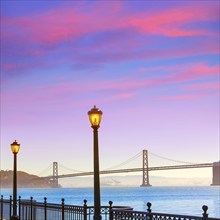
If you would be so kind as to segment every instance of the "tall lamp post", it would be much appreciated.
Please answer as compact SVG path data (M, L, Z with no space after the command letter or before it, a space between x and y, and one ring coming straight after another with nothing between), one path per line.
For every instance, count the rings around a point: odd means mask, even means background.
M11 216L11 220L17 220L19 219L17 215L17 153L18 153L20 148L20 144L18 144L16 140L11 144L11 148L13 155L14 153L14 162L13 179L13 215Z
M88 113L90 122L93 129L94 137L94 220L101 220L100 207L100 188L99 169L99 160L98 141L98 128L99 128L102 116L102 111L100 111L95 105Z

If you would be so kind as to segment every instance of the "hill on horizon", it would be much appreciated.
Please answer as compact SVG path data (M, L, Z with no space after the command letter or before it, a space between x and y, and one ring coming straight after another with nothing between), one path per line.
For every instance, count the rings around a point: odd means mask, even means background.
M17 171L17 187L20 188L51 188L53 187L53 183L49 180L43 179L42 180L39 176L30 174L23 171ZM9 188L13 187L13 171L11 170L5 170L7 171L1 170L0 173L0 184L1 188Z

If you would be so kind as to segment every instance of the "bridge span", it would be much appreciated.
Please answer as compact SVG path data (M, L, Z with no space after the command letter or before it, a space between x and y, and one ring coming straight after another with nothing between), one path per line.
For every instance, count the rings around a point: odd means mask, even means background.
M148 166L148 171L155 171L164 170L181 169L198 168L213 167L213 163L205 163L201 164L187 165L169 166L149 167ZM100 174L113 174L122 173L139 172L143 172L143 168L131 168L129 169L124 169L110 170L106 170L100 171ZM86 176L93 175L93 171L89 172L83 172L68 174L58 175L57 178L61 178L74 177ZM53 176L49 176L47 177L43 177L46 178L53 178Z
M144 187L151 186L149 180L149 172L152 171L168 170L181 169L203 168L207 168L212 167L213 171L213 177L211 186L212 185L220 185L220 162L212 163L189 164L182 165L166 166L161 166L149 167L148 164L148 152L147 150L143 150L143 158L142 163L143 161L143 167L139 168L118 169L111 169L100 171L100 175L107 174L130 173L133 172L142 172L143 180L141 187L142 186ZM57 162L53 162L53 175L44 177L40 177L43 179L47 179L50 180L53 184L54 187L58 187L58 179L62 178L79 177L93 175L93 171L85 172L74 172L76 173L58 175L58 164Z

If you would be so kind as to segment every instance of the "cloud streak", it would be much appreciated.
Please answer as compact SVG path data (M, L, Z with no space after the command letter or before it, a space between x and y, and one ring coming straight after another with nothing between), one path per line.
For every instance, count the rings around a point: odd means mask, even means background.
M59 59L65 60L64 64L70 66L83 66L87 68L86 64L92 63L99 64L103 64L111 62L121 62L133 60L176 58L206 54L214 54L218 53L218 49L216 45L218 34L215 29L211 29L196 23L216 23L218 19L218 13L214 4L207 5L205 4L196 4L188 3L185 7L177 6L164 9L153 8L152 11L137 13L128 13L125 9L123 2L102 2L92 4L86 7L84 3L80 4L78 9L65 6L36 13L14 17L2 16L2 48L3 53L2 71L9 73L15 71L20 72L29 71L37 67L45 66L45 59L50 69L50 61L59 66ZM167 38L179 37L177 43L173 44L167 42ZM194 37L191 40L183 42L181 37ZM154 39L149 36L158 36ZM170 47L163 47L167 44ZM107 8L110 13L106 12Z
M208 20L212 21L216 20L218 13L217 9L212 6L208 5L208 7L199 5L200 6L193 5L188 5L183 7L166 10L161 10L157 12L145 17L144 15L136 16L139 18L132 18L130 22L133 26L138 28L142 32L146 34L161 35L170 37L191 36L202 35L206 35L215 34L207 30L197 28L197 30L189 25L195 22Z
M50 104L52 107L58 103L63 103L68 100L74 100L78 103L89 94L97 94L99 102L98 103L114 102L120 100L128 100L133 98L139 96L139 91L143 90L146 92L150 89L166 86L178 85L179 89L178 90L184 94L178 95L173 95L166 97L155 95L155 100L177 100L177 99L181 100L201 98L203 95L207 96L207 91L213 92L217 92L219 88L218 81L209 82L210 80L214 80L218 77L219 71L219 66L209 66L202 63L190 63L187 65L185 64L181 66L167 67L160 67L163 71L161 75L148 78L147 75L143 78L137 78L137 73L130 76L109 80L101 79L77 81L71 82L66 81L58 83L34 86L23 88L6 90L2 99L2 101L5 105L32 103L37 106L40 103ZM148 74L153 75L154 69L152 68L145 68L144 71L149 72ZM203 92L205 89L206 93Z
M92 33L122 29L130 29L134 32L137 30L145 34L153 34L169 36L191 36L205 34L213 34L201 27L201 30L196 30L188 25L199 21L216 21L218 18L218 12L215 5L201 5L189 4L183 7L179 7L163 10L152 11L151 13L126 14L123 10L123 6L118 2L113 2L107 3L96 4L90 9L89 13L78 9L66 7L53 9L48 11L44 11L40 14L36 14L14 18L3 18L3 24L8 27L12 34L15 27L16 33L27 34L27 40L31 42L48 43L54 44L63 41L69 41L74 40L74 37ZM111 11L111 13L103 13L104 9ZM188 24L187 28L183 26Z

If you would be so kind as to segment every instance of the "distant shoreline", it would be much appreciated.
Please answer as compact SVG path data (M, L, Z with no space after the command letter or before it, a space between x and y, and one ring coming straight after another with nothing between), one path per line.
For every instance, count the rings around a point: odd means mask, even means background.
M53 188L53 184L52 181L44 179L41 178L35 175L29 174L25 172L21 171L18 171L17 174L17 187L20 188ZM11 188L13 183L13 171L9 170L3 171L5 170L1 170L0 173L0 184L1 188ZM60 186L60 184L58 188L62 187Z
M155 176L150 176L150 184L154 187L183 187L187 186L191 187L196 186L211 186L211 177L190 178L186 178ZM115 187L113 188L121 187L119 188L134 187L138 187L141 185L142 177L141 175L127 175L123 176L101 176L100 181L100 188L108 188ZM51 180L41 179L41 177L27 173L22 171L18 171L18 188L54 188L53 182ZM59 184L57 188L93 188L93 177L73 177L75 178L59 179ZM0 173L0 188L12 188L13 178L13 171L9 170L5 171L1 170Z

